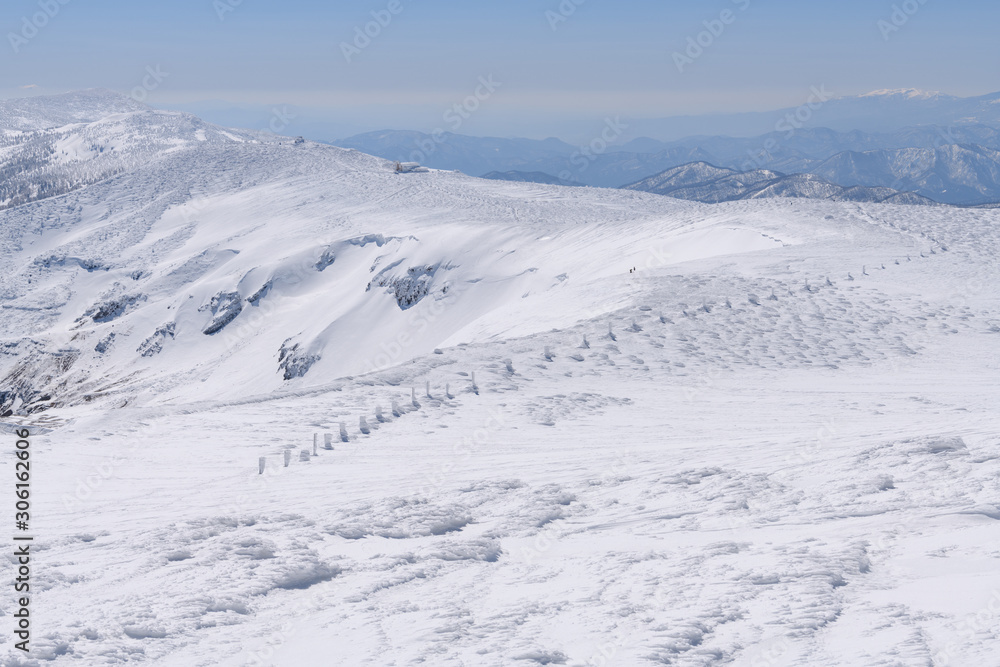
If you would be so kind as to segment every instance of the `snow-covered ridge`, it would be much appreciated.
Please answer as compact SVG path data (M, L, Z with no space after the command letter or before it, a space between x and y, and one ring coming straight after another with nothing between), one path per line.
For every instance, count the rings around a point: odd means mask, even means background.
M266 134L218 128L189 114L154 110L121 95L104 91L85 91L84 93L0 103L0 123L12 123L23 130L11 130L0 138L0 209L55 196L96 183L115 175L132 171L148 162L207 143L278 140ZM29 115L24 123L17 120L24 113L35 113L40 120L36 121Z
M633 212L634 194L604 193L581 198L550 189L539 192L442 173L398 175L383 161L348 150L245 134L237 137L185 114L118 110L101 119L47 130L32 140L44 159L6 183L31 188L50 178L56 191L27 191L37 201L13 206L0 214L4 243L2 288L6 345L3 409L29 409L99 398L123 378L147 377L132 392L157 377L183 377L195 367L217 366L210 392L269 391L292 379L313 383L396 363L434 348L506 300L564 285L563 274L579 276L569 254L561 261L542 258L560 243L538 243L538 224L549 233L603 220L663 230L663 218L677 206L665 201ZM624 272L623 266L593 265L592 276ZM610 228L596 228L593 240L616 235ZM605 262L604 249L596 245L592 262ZM445 306L464 297L470 303L460 308ZM12 171L23 163L8 159Z
M900 89L883 89L877 90L857 96L863 98L877 98L896 97L910 99L919 99L924 100L936 98L941 98L958 99L953 96L944 94L937 91L928 91L912 88L904 88Z
M236 140L193 119L135 111L58 126L62 142L82 130L100 146L120 140L148 157L109 179L0 211L0 432L31 428L32 498L39 509L34 641L28 661L9 645L0 651L2 665L349 665L748 665L991 664L1000 649L994 613L1000 576L996 557L1000 350L1000 212L797 199L735 201L712 206L639 192L482 180L440 170L397 175L389 162L354 151L278 138ZM714 171L700 164L677 176L696 183ZM87 152L85 142L66 168L100 162Z
M443 345L482 340L498 335L527 335L616 309L614 298L603 304L588 298L593 287L609 280L615 285L633 266L658 269L732 253L767 253L871 225L855 205L770 204L712 209L640 193L486 181L453 173L395 174L388 162L345 149L222 130L186 114L117 110L104 118L45 131L35 141L48 152L40 167L21 174L25 187L38 183L41 174L74 174L88 188L49 198L0 212L4 355L8 386L1 401L3 409L35 410L121 393L124 400L158 397L195 374L208 394L236 396L275 390L289 382L312 385L392 366ZM938 242L956 245L961 237L949 232ZM900 232L879 225L886 242ZM859 268L847 264L834 270L839 276ZM900 238L915 254L918 239Z
M250 133L233 134L186 114L112 109L105 117L38 133L30 143L41 155L37 166L4 183L6 187L36 188L47 176L56 192L32 191L38 200L0 212L3 362L8 386L0 400L2 409L34 410L122 393L122 400L155 399L194 374L208 393L234 396L273 391L291 382L309 386L388 367L443 345L485 340L498 335L529 335L617 309L615 298L594 303L590 291L609 280L616 285L633 267L658 269L735 253L768 253L868 229L870 217L854 204L775 203L709 208L634 192L486 181L446 172L395 174L388 162L349 150ZM901 242L911 255L932 242L881 223L875 227L877 243ZM954 247L976 227L956 225L932 238ZM716 173L705 165L680 180L702 181ZM978 248L986 248L997 231L983 228ZM859 267L846 263L829 270L842 276ZM906 213L905 218L931 222L935 215Z
M776 197L825 199L831 201L851 201L884 203L906 205L937 205L937 203L914 193L902 192L886 187L842 187L811 174L795 174L789 175L762 169L743 172L718 167L702 162L698 162L674 168L627 186L623 189L637 190L708 203Z
M52 129L72 124L93 122L117 114L150 111L149 107L125 95L105 89L89 89L58 95L37 96L4 100L0 100L0 129L25 132Z

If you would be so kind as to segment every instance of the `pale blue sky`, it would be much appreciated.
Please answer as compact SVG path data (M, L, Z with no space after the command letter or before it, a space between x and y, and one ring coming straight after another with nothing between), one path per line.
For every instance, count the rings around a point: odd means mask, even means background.
M800 104L810 86L823 84L840 95L885 88L912 87L972 96L999 90L1000 42L995 35L1000 12L997 2L950 0L908 0L912 15L897 14L898 31L885 32L900 1L842 0L833 3L778 0L715 0L707 2L564 0L541 1L378 0L347 3L305 0L6 0L0 8L0 97L103 86L127 92L148 83L147 101L261 125L274 105L290 105L302 117L329 121L329 133L385 127L427 129L440 125L444 112L477 91L479 77L492 75L501 85L463 126L462 133L543 136L610 114L656 117L705 112L764 110ZM356 29L373 20L372 11L392 17L368 46L345 57L341 44L353 42ZM713 23L718 35L702 34L703 52L679 71L675 56L728 9L730 24ZM167 74L158 82L148 77L147 67Z

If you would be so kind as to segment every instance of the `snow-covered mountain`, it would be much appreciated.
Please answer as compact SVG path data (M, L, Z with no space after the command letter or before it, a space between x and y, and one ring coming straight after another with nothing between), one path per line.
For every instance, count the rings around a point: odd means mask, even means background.
M90 89L52 96L38 96L18 98L0 101L0 127L8 133L48 130L74 124L93 122L116 115L147 111L148 107L125 95L104 89Z
M186 387L195 373L206 395L230 396L277 390L290 380L309 385L389 365L455 340L487 314L522 302L522 295L559 289L580 257L538 239L589 221L630 220L639 227L662 230L662 218L677 205L657 199L638 215L631 203L641 195L611 192L588 195L507 191L510 186L451 173L396 174L389 162L348 150L284 140L263 141L207 125L185 114L147 109L122 115L112 108L104 119L37 133L36 142L65 146L106 146L52 159L80 190L0 211L4 275L0 283L5 317L0 335L9 338L3 359L0 410L26 412L113 395L130 402L154 385L158 396L169 386ZM477 307L444 310L429 328L425 310L464 296ZM94 184L80 175L100 174L91 164L129 165ZM524 217L553 221L543 234L516 222ZM396 342L400 327L414 327L403 347ZM600 275L622 272L623 266L592 267ZM619 236L608 227L594 228L595 238ZM39 170L21 173L25 183L36 182ZM643 244L630 240L637 254Z
M809 168L810 172L844 186L869 186L892 187L917 193L941 202L962 205L973 205L1000 201L1000 150L974 145L948 145L937 148L915 148L841 153Z
M841 187L812 174L797 174L789 175L767 170L755 170L744 172L718 167L701 161L676 167L624 187L624 189L648 192L684 199L709 203L777 197L823 199L833 201L871 202L910 205L939 205L935 202L916 194L883 187L870 188L861 186Z
M775 131L753 138L717 137L693 137L670 143L658 142L649 139L630 142L621 147L628 152L641 148L647 153L654 154L676 147L700 148L713 157L712 163L734 168L745 168L749 165L791 172L803 172L823 161L844 152L866 152L909 148L934 149L944 146L970 144L995 149L1000 148L1000 129L985 125L965 125L961 126L931 126L909 127L885 133L873 133L857 131L840 132L820 127L803 127L792 133Z
M990 664L1000 650L996 619L1000 346L1000 210L771 198L708 205L640 192L486 180L451 172L395 173L391 162L352 150L223 130L184 115L110 105L62 125L75 103L54 97L32 136L41 143L116 146L114 153L139 156L124 170L0 212L0 438L27 427L31 431L32 653L2 648L3 665L442 665L747 665ZM67 162L67 174L100 161L107 150ZM13 478L15 458L0 457L6 479ZM708 170L691 167L690 185Z
M568 181L565 181L549 174L542 172L526 172L513 170L504 172L490 172L481 176L485 179L544 184L571 186L575 186L579 184Z
M132 172L149 160L202 143L208 144L275 140L263 134L224 130L182 112L157 112L120 94L102 90L92 90L60 96L45 96L0 102L0 209L62 194L106 179L114 175Z
M909 127L887 133L839 132L825 128L801 128L792 133L774 132L751 138L697 136L668 143L645 138L628 142L595 155L584 147L575 148L552 139L543 142L452 136L440 144L429 135L406 132L384 132L358 136L340 143L390 160L406 160L416 156L432 167L459 170L471 175L503 173L510 171L543 173L551 180L563 175L567 181L602 187L621 187L685 164L704 162L739 171L762 169L788 174L814 173L837 185L913 190L935 201L964 205L1000 201L1000 188L994 175L999 169L1000 129L985 125L969 125ZM851 164L860 161L868 166L860 170ZM418 146L434 148L424 153Z
M625 119L630 127L626 138L650 137L665 141L672 141L692 135L719 135L749 137L772 131L781 119L795 119L796 115L808 116L808 127L823 127L842 132L860 131L877 133L894 132L903 127L930 126L1000 125L1000 92L965 98L941 93L907 89L873 91L863 95L838 95L822 86L803 93L803 106L764 112L717 114L698 116L683 116L655 119Z

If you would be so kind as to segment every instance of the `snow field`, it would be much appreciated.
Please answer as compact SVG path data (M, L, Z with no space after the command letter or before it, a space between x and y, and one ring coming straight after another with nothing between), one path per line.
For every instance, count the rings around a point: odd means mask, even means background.
M4 664L341 665L858 665L988 664L1000 650L998 364L998 213L776 199L705 206L640 193L485 181L447 172L394 175L386 162L350 151L210 132L185 117L124 114L93 136L135 131L155 122L172 147L154 150L136 170L57 197L0 212L0 366L4 432L18 423L33 426L38 547L34 662L5 653Z

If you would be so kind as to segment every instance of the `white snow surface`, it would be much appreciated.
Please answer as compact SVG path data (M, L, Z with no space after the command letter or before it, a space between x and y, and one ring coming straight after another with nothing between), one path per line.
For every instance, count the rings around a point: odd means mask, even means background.
M157 147L127 171L70 193L0 211L0 433L12 445L14 428L32 427L33 652L2 648L3 665L979 665L995 664L1000 651L1000 275L1000 212L775 199L705 205L645 193L482 180L444 171L396 175L390 162L326 145L254 138L185 119L170 142L171 114L163 114ZM103 123L117 135L159 112L143 111L56 128L68 164L84 159ZM0 476L13 479L13 447L4 445ZM15 601L8 585L0 609L8 619Z

